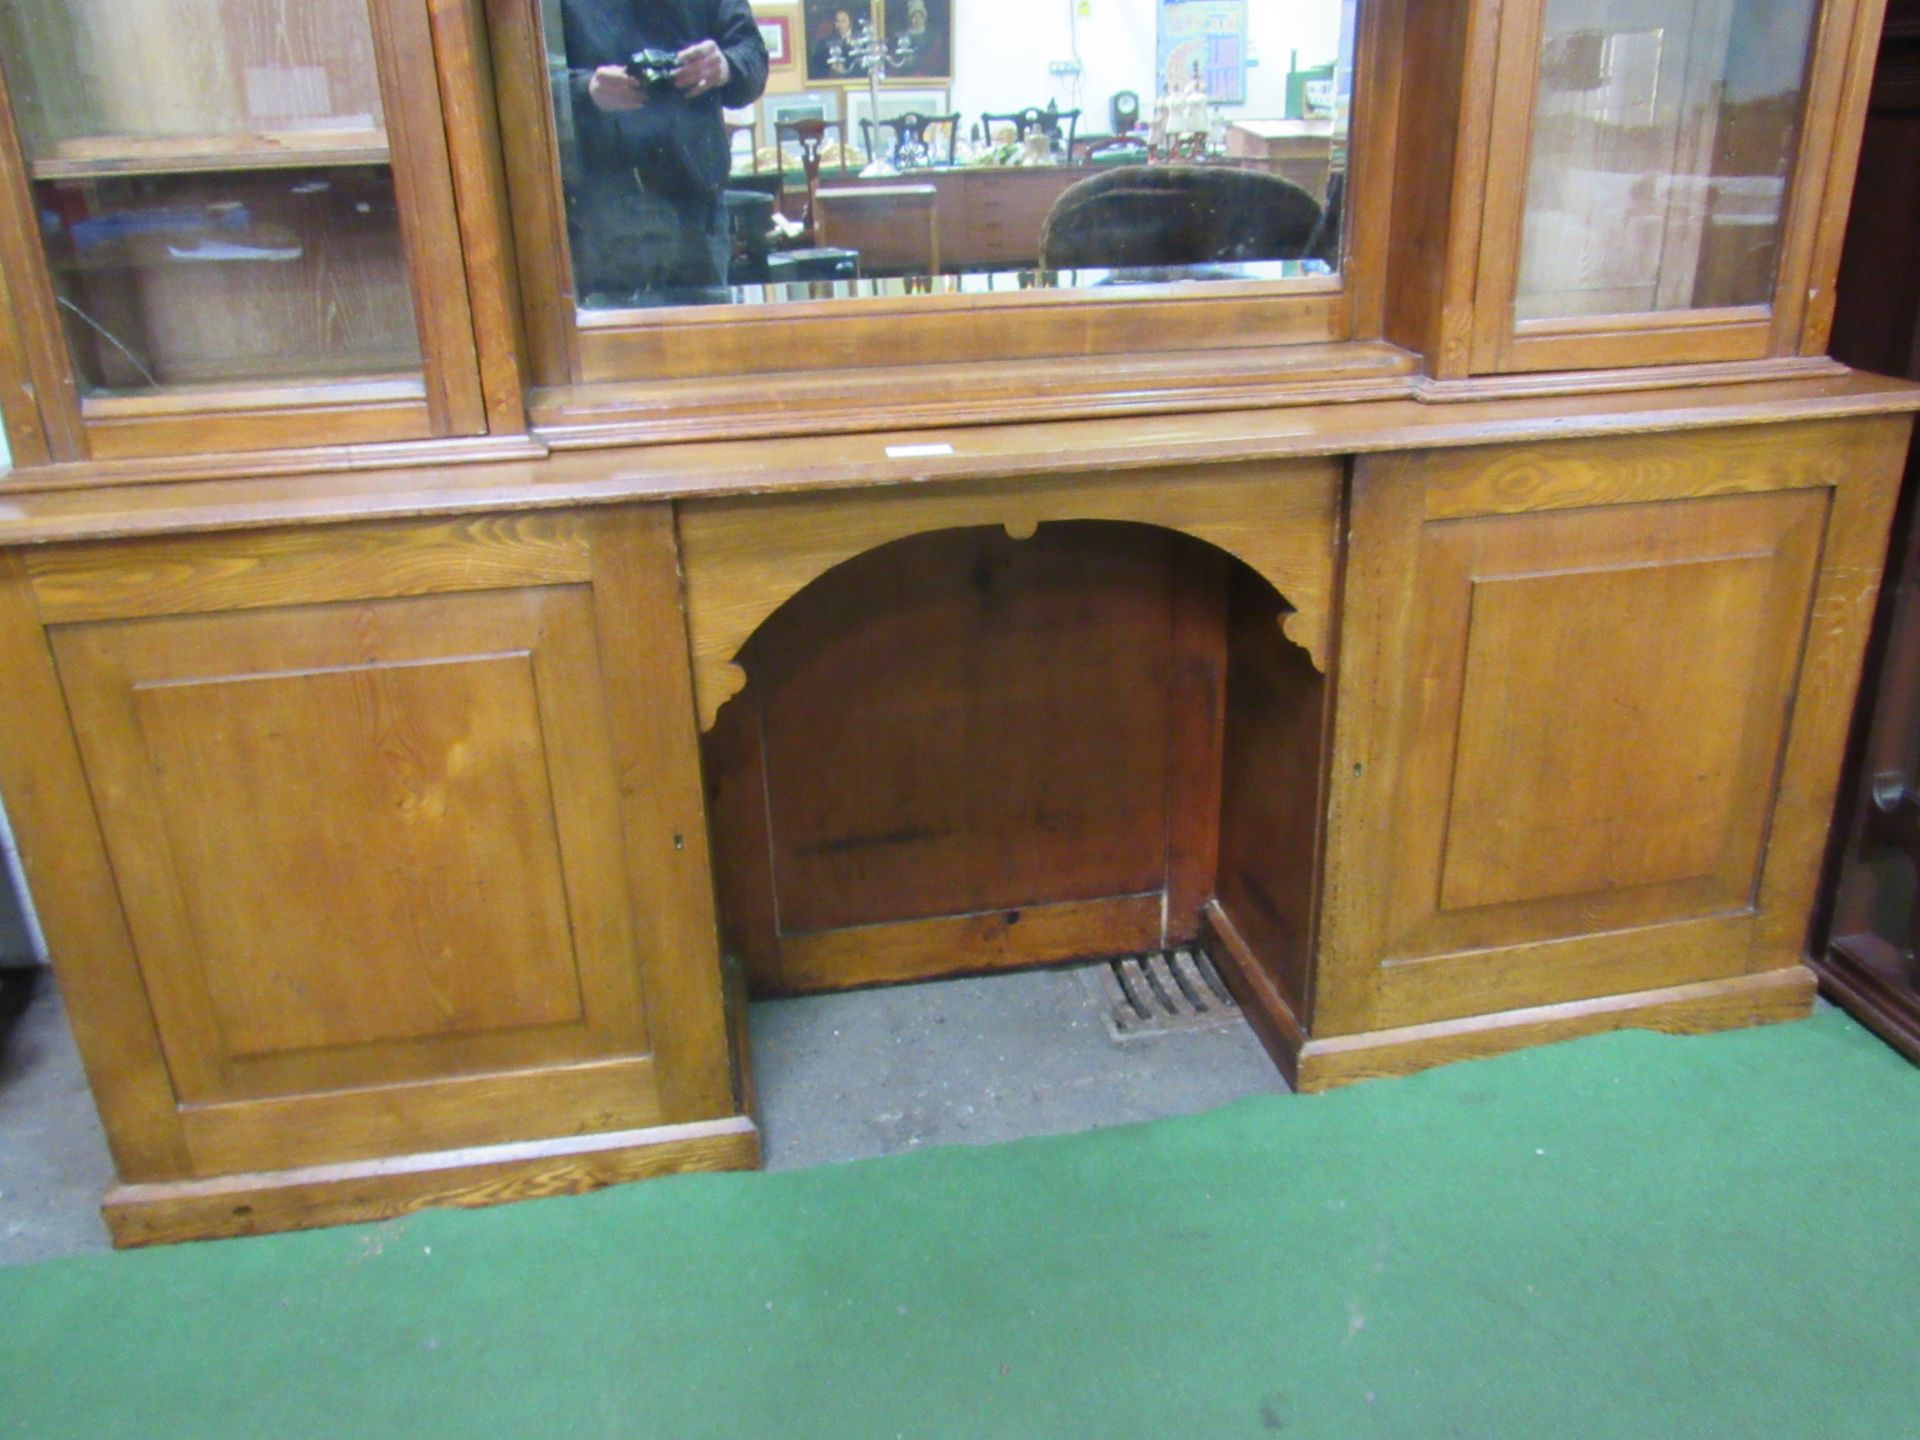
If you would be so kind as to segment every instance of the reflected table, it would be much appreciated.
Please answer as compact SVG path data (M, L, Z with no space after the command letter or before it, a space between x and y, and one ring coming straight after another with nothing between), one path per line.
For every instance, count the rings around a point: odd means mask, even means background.
M859 252L861 272L874 268L903 269L928 275L941 274L939 191L933 183L888 183L843 187L821 187L814 195L816 232L820 243ZM925 249L916 251L911 238L915 228L900 223L912 216L924 223Z

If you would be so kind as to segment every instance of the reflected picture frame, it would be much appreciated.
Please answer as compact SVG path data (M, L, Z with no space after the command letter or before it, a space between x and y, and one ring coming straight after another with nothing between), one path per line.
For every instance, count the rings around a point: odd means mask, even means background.
M862 85L866 83L864 74L852 70L836 71L829 62L829 51L836 34L850 39L864 23L879 32L882 24L878 0L801 0L801 24L795 42L800 49L806 86L810 87ZM848 18L844 34L840 30L836 17L843 10Z
M762 144L770 146L777 144L777 126L792 120L820 119L836 123L843 123L842 93L835 90L809 90L777 95L767 94L761 99L762 123Z
M796 57L792 41L793 17L783 13L756 13L756 24L768 53L770 71L794 68Z
M889 83L902 82L924 86L931 82L951 83L954 73L954 0L879 0L882 36L890 47L906 42L909 58L889 75Z

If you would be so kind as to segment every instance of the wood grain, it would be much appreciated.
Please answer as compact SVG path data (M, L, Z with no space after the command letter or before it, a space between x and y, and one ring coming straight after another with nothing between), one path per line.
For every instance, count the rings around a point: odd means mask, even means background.
M587 518L573 512L540 513L422 522L400 522L316 530L291 530L64 547L27 553L24 560L41 613L49 624L169 614L186 614L576 582L592 578Z
M1677 445L1659 458L1626 442L1487 453L1484 474L1453 456L1366 461L1356 484L1327 901L1315 1035L1338 1034L1796 964L1811 900L1807 857L1821 847L1826 821L1797 805L1799 783L1830 803L1833 771L1806 758L1835 752L1863 632L1854 547L1880 545L1904 421L1781 429L1764 461L1748 432L1726 432L1726 447ZM1818 618L1828 592L1847 595L1834 622ZM1602 840L1617 814L1633 839Z
M665 1174L751 1169L760 1163L759 1135L750 1119L738 1118L543 1141L492 1145L338 1165L243 1174L186 1183L123 1185L109 1192L102 1209L117 1246L130 1247L386 1220L434 1207L470 1208L554 1195L575 1194Z
M782 935L1160 890L1166 885L1170 814L1172 536L1142 527L1075 524L1045 527L1030 540L1014 541L996 526L910 537L851 560L773 615L742 654L760 714L772 865ZM1185 801L1210 821L1215 807L1204 789Z
M320 1122L335 1090L364 1133L433 1125L429 1107L397 1104L391 1086L506 1071L531 1095L548 1067L648 1053L650 1043L620 848L616 773L603 705L591 591L575 585L62 627L54 641L129 922L179 1099L200 1104L279 1100L292 1119L310 1102L309 1120L264 1129L291 1145L343 1127ZM654 1104L603 1095L559 1125L593 1129L592 1106Z
M1162 895L1155 893L1053 903L967 915L955 915L782 937L778 986L783 993L813 992L926 979L1158 949L1162 920Z
M849 560L776 612L742 650L750 684L722 709L705 745L724 930L762 990L783 992L917 978L1190 941L1214 884L1226 667L1227 574L1239 568L1216 549L1146 526L1066 521L1016 541L996 526L914 535ZM1076 925L1066 940L1031 907L1114 897L1112 926ZM1301 654L1282 637L1271 589L1262 621L1275 646ZM1024 917L1015 928L994 922L1011 911ZM1143 937L1141 914L1165 929Z
M907 535L970 525L1001 524L1018 533L1057 519L1111 519L1158 525L1203 539L1244 561L1279 590L1295 609L1285 622L1289 637L1320 658L1327 652L1339 478L1336 467L1309 464L1167 472L1149 482L1114 475L1051 477L1017 485L944 487L923 493L823 495L776 502L719 501L683 506L680 524L688 581L689 620L702 729L710 727L722 703L745 683L735 658L752 632L787 599L845 559Z
M664 1119L677 1123L732 1115L735 1102L721 959L678 550L669 506L649 505L610 510L594 517L592 540L597 629L619 786L621 828L636 947L644 968L648 1011Z
M1646 1029L1672 1034L1693 1034L1802 1019L1811 1011L1815 981L1802 965L1779 971L1512 1011L1325 1040L1310 1040L1300 1052L1298 1090L1314 1093L1363 1080L1408 1074L1439 1065L1620 1029Z
M662 1123L657 1068L648 1056L557 1065L551 1053L531 1057L520 1069L383 1084L380 1107L369 1106L364 1095L351 1091L318 1090L298 1095L182 1106L180 1120L197 1176L213 1176L249 1171L271 1161L274 1168L371 1160L456 1147L618 1131Z
M1217 550L1182 543L1173 549L1170 667L1163 687L1169 727L1165 781L1166 807L1165 923L1159 946L1164 950L1192 942L1199 933L1201 909L1215 892L1222 832L1222 803L1228 704L1230 589L1246 571ZM1273 604L1261 627L1278 647L1291 650L1310 671L1304 655L1280 635L1280 612L1285 606L1263 582L1252 585Z
M396 159L393 176L410 276L434 435L485 434L488 419L481 385L471 297L468 291L443 105L427 8L415 0L369 0L391 144Z
M222 479L202 482L135 469L144 482L110 489L76 483L86 471L64 469L62 482L44 491L27 478L9 482L0 507L0 546L130 536L186 529L208 532L302 523L613 504L633 500L804 493L1057 474L1066 455L1073 473L1135 471L1200 463L1339 457L1636 434L1655 436L1737 426L1911 411L1920 404L1920 385L1855 372L1810 379L1428 405L1407 399L1196 414L818 436L559 453L542 463L510 458L497 463L406 463L401 447L367 446L365 462L314 471L310 454L291 473L254 480L223 459L210 462Z
M486 429L497 435L524 430L528 348L510 209L499 106L483 0L430 0L429 10L454 193L474 327L480 385L486 412Z
M1308 1024L1312 1017L1325 803L1333 688L1279 632L1276 622L1277 596L1241 571L1233 586L1228 638L1224 750L1217 824L1216 917L1232 931L1246 967L1257 971L1256 987L1281 997L1296 1024Z
M9 739L0 749L0 787L80 1052L118 1174L124 1179L145 1181L182 1177L191 1168L175 1111L173 1088L74 737L61 684L17 553L0 553L0 662L10 681L0 692L0 720Z
M1828 538L1812 606L1790 740L1778 780L1774 827L1758 900L1763 918L1749 968L1762 971L1804 957L1810 942L1809 925L1828 833L1834 816L1841 765L1893 517L1912 434L1910 417L1849 427L1834 443L1845 455L1846 472L1834 490Z
M43 247L28 167L14 117L14 104L4 68L0 68L0 264L11 299L8 311L16 330L10 348L18 353L27 381L33 386L48 455L58 462L80 462L90 455L79 412L79 395Z
M1203 927L1207 953L1261 1042L1291 1088L1298 1088L1298 1059L1307 1042L1305 1027L1273 977L1271 967L1255 954L1219 901L1212 901L1203 912Z
M1052 359L1000 359L988 367L943 356L912 368L912 386L903 389L900 372L808 371L762 376L747 388L734 378L668 378L643 384L606 383L548 388L533 395L533 422L540 433L563 445L738 439L758 435L810 435L944 425L972 425L1209 410L1236 410L1271 404L1358 401L1404 395L1415 358L1394 347L1368 342L1302 343L1194 352L1140 350L1063 365Z
M0 427L3 427L12 465L17 468L44 467L52 459L42 421L5 264L0 264Z

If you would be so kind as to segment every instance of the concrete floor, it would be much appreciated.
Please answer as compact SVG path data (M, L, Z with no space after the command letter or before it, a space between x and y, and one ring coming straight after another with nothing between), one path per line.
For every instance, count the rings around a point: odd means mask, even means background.
M1106 1030L1093 989L1077 971L1044 971L758 1003L750 1011L751 1039L768 1169L796 1168L953 1143L983 1143L1121 1124L1204 1110L1250 1094L1286 1088L1245 1023L1115 1042ZM0 1264L19 1264L109 1248L96 1205L113 1174L58 995L47 982L0 1046Z
M49 975L41 972L36 995L0 1043L0 1264L17 1264L109 1249L108 1235L97 1208L100 1197L113 1179L112 1166L60 999Z
M797 1168L952 1143L982 1144L1029 1136L1085 1130L1207 1110L1249 1094L1285 1090L1285 1082L1242 1019L1221 1030L1177 1032L1116 1042L1109 1036L1091 989L1076 970L1040 971L758 1003L750 1009L751 1041L768 1169Z

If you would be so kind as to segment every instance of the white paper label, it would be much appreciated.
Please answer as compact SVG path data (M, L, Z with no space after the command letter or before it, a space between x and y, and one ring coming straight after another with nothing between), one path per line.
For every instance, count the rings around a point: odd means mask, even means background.
M948 456L955 454L954 448L950 443L934 444L893 445L886 448L886 454L890 459Z

